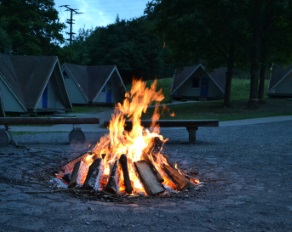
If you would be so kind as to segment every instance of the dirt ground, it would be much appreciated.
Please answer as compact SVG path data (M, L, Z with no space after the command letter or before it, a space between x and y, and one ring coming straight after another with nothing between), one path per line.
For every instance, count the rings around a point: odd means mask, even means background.
M187 135L185 129L162 129L161 134L170 139L166 144L163 151L168 155L173 162L177 162L180 168L193 172L203 183L200 188L195 188L170 196L165 195L153 197L134 198L123 200L91 199L63 190L54 189L50 179L53 175L53 171L58 170L62 163L88 150L87 145L69 145L66 141L66 135L62 133L19 134L14 136L15 140L22 144L28 145L29 149L16 147L12 145L0 148L0 231L143 231L292 231L292 194L291 190L292 176L292 121L260 124L199 129L197 135L198 140L196 145L187 144ZM101 134L95 133L86 134L91 142L96 141Z

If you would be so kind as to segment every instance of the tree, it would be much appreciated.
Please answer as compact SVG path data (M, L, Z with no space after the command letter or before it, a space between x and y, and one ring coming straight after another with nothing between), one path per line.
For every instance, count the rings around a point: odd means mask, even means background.
M286 62L289 60L289 54L291 60L292 44L292 34L291 15L292 1L290 0L275 1L269 0L249 0L244 8L247 13L246 16L249 27L248 41L248 45L250 53L250 92L248 106L251 107L255 107L258 100L262 100L264 95L264 88L265 72L267 64L275 61Z
M92 32L92 30L90 29L81 28L80 30L79 28L78 34L73 41L71 45L67 44L67 45L63 47L62 51L59 56L60 60L63 62L65 61L71 63L85 65L89 64L91 60L89 56L87 41L88 38Z
M146 11L149 19L157 22L157 30L161 32L166 42L172 50L174 58L179 62L185 64L191 62L200 62L212 67L218 65L227 65L224 105L229 107L232 74L234 65L239 65L245 67L250 64L250 94L248 102L248 106L252 107L258 100L258 98L263 98L264 79L267 63L277 60L288 60L287 57L291 55L292 44L291 23L292 7L291 0L283 0L279 1L267 0L240 0L236 1L228 0L207 0L203 1L197 0L153 0L148 5Z
M65 25L60 23L59 24L58 13L54 8L54 0L0 0L0 16L6 19L6 24L3 29L5 31L11 42L11 48L10 53L14 54L33 55L55 55L59 48L58 43L65 41L61 32Z
M89 57L91 58L90 65L96 65L113 64L117 65L123 77L125 82L131 82L133 76L142 77L145 79L155 79L165 65L164 61L165 53L166 53L161 40L156 34L151 31L148 22L143 16L139 18L129 21L121 20L117 18L116 22L106 27L100 27L93 30L86 40L86 44L88 48Z
M176 64L184 65L192 63L203 63L208 68L212 68L220 66L227 66L224 105L228 107L231 105L231 82L233 74L233 69L236 61L240 59L242 51L241 46L241 38L246 26L242 21L242 17L239 17L242 1L222 0L203 1L197 0L154 0L148 4L146 11L149 19L155 21L157 25L157 29L162 35L166 43L171 48Z
M3 17L1 17L0 20L0 53L5 53L5 54L10 52L11 50L11 42L7 33L4 28L6 25L6 19Z

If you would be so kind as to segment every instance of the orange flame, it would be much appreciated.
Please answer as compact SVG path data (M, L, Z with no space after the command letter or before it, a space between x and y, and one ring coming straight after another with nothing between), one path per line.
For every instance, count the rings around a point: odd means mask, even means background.
M141 80L133 80L131 91L125 94L125 99L122 104L118 103L116 106L109 125L109 134L102 136L92 151L99 156L102 154L106 154L105 159L105 163L109 163L117 159L119 159L122 154L126 154L128 159L128 165L130 178L135 192L144 192L143 188L135 172L133 162L143 159L142 157L143 151L151 142L153 138L157 137L164 141L163 136L159 135L159 128L156 124L160 117L159 111L160 103L164 98L162 90L156 91L157 85L156 79L149 88L145 85L147 84ZM152 102L155 102L154 111L152 118L152 124L149 131L141 126L141 118L143 113L145 113ZM126 120L130 120L132 123L132 131L126 131L125 129ZM108 175L110 172L109 167L105 167L104 173ZM124 187L121 185L120 190L122 191Z
M128 172L131 183L133 189L133 193L146 193L136 173L134 162L141 160L146 160L146 162L150 162L153 167L160 175L160 181L172 188L177 189L176 183L173 182L163 168L166 165L170 165L166 156L160 153L163 143L167 141L160 133L160 129L157 123L160 117L160 104L164 97L161 89L157 91L157 79L152 83L150 87L147 87L145 82L141 80L133 80L132 87L130 91L125 94L125 100L121 103L117 104L111 118L108 129L109 133L101 137L99 141L92 150L83 157L84 167L87 168L98 158L102 158L102 175L99 182L100 189L104 189L111 175L111 164L115 163L122 155L126 155ZM141 124L141 120L142 114L146 112L148 108L153 102L154 112L151 119L152 123L149 129L144 128ZM126 191L126 187L124 181L124 177L121 173L123 168L119 166L117 176L117 180L120 192ZM130 132L124 128L129 120L132 126ZM164 104L161 111L169 111ZM190 181L197 183L197 179L194 178ZM84 177L80 178L80 183L84 182ZM181 173L179 169L175 166L179 173ZM71 170L74 167L70 165Z

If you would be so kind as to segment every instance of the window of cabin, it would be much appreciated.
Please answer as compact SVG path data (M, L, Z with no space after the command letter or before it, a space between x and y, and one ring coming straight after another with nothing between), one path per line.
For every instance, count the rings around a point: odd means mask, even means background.
M192 88L199 88L200 79L198 78L193 78L192 81Z
M69 79L69 77L67 73L65 72L63 72L63 75L64 79Z

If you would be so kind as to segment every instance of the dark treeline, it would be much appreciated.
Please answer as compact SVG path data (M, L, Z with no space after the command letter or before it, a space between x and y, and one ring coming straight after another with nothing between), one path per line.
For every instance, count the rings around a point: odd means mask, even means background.
M97 27L93 29L80 29L71 45L66 44L62 32L66 25L58 20L58 12L54 9L54 0L0 0L0 52L7 54L32 55L57 55L61 62L68 62L86 65L96 65L113 64L117 65L125 82L130 82L133 76L149 79L168 77L173 75L174 67L179 67L201 63L209 70L222 66L227 67L224 106L231 106L230 92L233 74L235 69L249 70L250 76L250 95L248 101L248 106L253 107L258 101L263 99L265 77L272 63L291 63L292 45L292 0L234 0L152 0L145 7L145 16L127 21L117 18L115 23L104 27Z
M72 44L63 48L66 54L63 58L65 61L78 64L91 65L116 64L123 77L125 82L131 82L133 76L138 77L143 77L143 79L152 79L162 77L169 77L173 75L173 68L171 64L170 50L164 47L163 46L163 42L159 36L152 29L151 21L150 23L145 16L143 17L129 21L121 20L117 16L116 23L104 27L98 27L93 30L80 29L78 34Z

